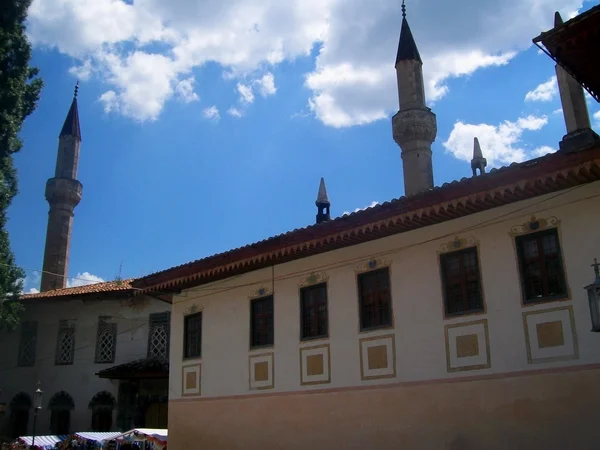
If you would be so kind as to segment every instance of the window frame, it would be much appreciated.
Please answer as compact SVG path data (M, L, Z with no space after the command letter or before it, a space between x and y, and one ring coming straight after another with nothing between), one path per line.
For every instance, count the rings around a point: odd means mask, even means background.
M530 306L538 304L561 300L566 300L570 299L570 292L568 284L566 268L564 262L560 232L557 226L548 228L514 236L514 243L516 255L519 281L521 296L521 301L523 306ZM557 252L556 252L561 274L562 293L553 295L547 295L542 297L528 298L525 277L524 264L525 262L523 253L524 251L524 241L537 237L538 240L547 235L555 235L557 246ZM543 272L546 273L546 265L544 259L544 265Z
M55 365L63 366L68 365L73 365L74 361L76 342L75 328L74 324L70 324L65 320L61 320L59 323L59 327L57 337L56 348L55 361ZM70 333L72 341L72 346L70 354L70 357L68 361L62 361L60 358L61 350L60 350L63 333L65 336Z
M358 312L359 332L367 332L382 329L394 328L394 314L391 283L391 271L389 266L385 266L357 274L356 282L358 297ZM368 327L364 325L364 304L362 284L364 279L370 276L374 276L381 273L387 273L387 306L389 317L389 323L381 323L377 325Z
M183 319L183 359L198 359L202 358L202 349L203 317L203 310L198 312L184 315ZM188 321L198 317L200 318L199 330L197 331L199 336L198 351L200 352L196 355L188 355Z
M300 341L308 341L329 338L329 324L328 283L323 281L322 283L314 284L302 287L299 291L300 313ZM308 336L304 335L305 327L305 318L306 316L304 312L305 300L307 300L304 295L309 292L318 289L322 289L324 292L325 316L324 320L325 322L324 326L325 330L325 334L320 334ZM317 317L315 322L319 322L320 316L318 312L319 309L319 305L311 307L313 312ZM321 326L316 325L317 331Z
M171 314L170 310L165 312L155 313L151 313L149 316L148 337L147 348L147 357L163 357L161 356L152 354L152 338L154 329L161 326L165 326L166 338L166 354L163 358L169 359L170 355L170 348Z
M97 333L96 338L96 345L94 361L95 364L110 364L115 362L116 358L117 336L117 323L105 321L103 318L100 318L98 325ZM111 333L113 339L112 348L112 358L104 360L100 358L100 340L103 332L107 330Z
M275 295L271 294L260 297L254 298L250 300L250 338L249 342L251 350L274 347L274 325L275 327L274 318L274 296ZM270 342L263 344L254 344L255 328L255 317L254 306L259 302L266 302L271 301L270 322Z
M19 367L31 367L35 366L37 345L38 323L37 321L23 321L21 325L19 346L18 350L17 365ZM31 360L24 360L24 354L25 346L29 339L31 339L32 352L32 356Z
M486 305L483 284L483 280L478 245L474 245L439 254L439 266L442 288L443 311L445 318L451 318L471 315L482 314L486 314ZM461 254L466 254L473 251L475 254L476 269L478 280L478 287L481 306L477 309L472 309L456 312L449 312L448 291L448 278L445 269L445 261L447 258ZM462 304L468 304L468 299L462 299ZM467 277L461 268L462 273L461 278ZM464 295L464 286L461 286ZM462 258L460 264L462 268Z

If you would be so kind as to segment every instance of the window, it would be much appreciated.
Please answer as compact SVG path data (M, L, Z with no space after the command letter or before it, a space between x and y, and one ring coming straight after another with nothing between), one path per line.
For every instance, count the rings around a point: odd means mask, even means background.
M37 331L37 322L33 321L26 321L21 324L21 332L19 349L18 360L18 366L33 366L35 362Z
M184 316L184 358L197 358L201 357L202 320L202 312Z
M360 320L360 330L364 330L392 325L392 312L390 287L389 268L384 268L360 274L358 278Z
M326 283L305 287L300 290L300 301L301 315L300 319L301 333L301 339L311 339L328 336L328 320L327 297L327 287Z
M72 397L67 393L63 391L60 391L51 398L47 408L51 411L51 418L50 422L51 434L58 435L65 435L69 434L70 428L70 413L74 408L74 403Z
M20 392L13 397L9 404L10 412L10 435L15 438L27 435L28 429L29 414L32 404L31 397L27 394L23 392Z
M553 228L539 232L516 237L516 243L524 303L532 303L549 299L561 298L567 296L566 282L564 273L557 229Z
M69 365L73 364L75 345L75 330L73 325L69 325L68 321L60 321L59 326L59 330L57 344L56 359L55 361L57 365Z
M150 323L148 340L148 356L150 357L154 356L162 358L168 358L169 354L170 315L169 311L164 313L155 313L150 315Z
M440 263L441 267L445 313L448 316L484 311L477 248L472 247L461 250L443 254L440 257Z
M115 359L117 327L116 323L110 323L106 322L106 318L101 317L99 321L97 335L95 361L97 363L113 363Z
M116 403L114 397L108 391L103 391L96 394L89 403L88 407L92 412L92 422L91 427L93 432L107 432L111 430L112 426L112 416Z
M273 330L274 328L273 305L273 296L262 297L251 301L251 347L253 348L257 347L272 346L274 342Z

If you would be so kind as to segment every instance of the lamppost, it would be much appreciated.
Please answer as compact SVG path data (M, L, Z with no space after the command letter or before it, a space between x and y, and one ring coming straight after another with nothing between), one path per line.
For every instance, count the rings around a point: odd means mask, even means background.
M33 395L34 415L33 420L32 441L31 450L35 449L35 442L36 424L38 412L42 409L43 392L40 387L42 382L38 381L37 388Z
M600 332L600 264L596 258L594 258L594 264L590 265L594 268L595 278L593 283L585 287L588 293L588 297L591 317L592 325L592 332Z

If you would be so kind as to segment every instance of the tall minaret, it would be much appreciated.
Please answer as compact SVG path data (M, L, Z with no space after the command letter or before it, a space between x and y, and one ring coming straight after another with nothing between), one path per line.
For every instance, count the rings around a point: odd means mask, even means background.
M401 147L401 153L403 164L405 195L410 196L433 188L433 177L431 145L435 139L437 132L436 117L426 105L425 98L422 68L422 61L406 18L406 9L403 1L402 6L402 24L396 61L395 65L397 77L399 104L399 111L392 119L394 141Z
M485 174L485 168L487 165L487 161L484 157L477 137L474 137L473 157L471 161L471 167L473 172L473 176L477 176L477 171L479 168L479 175Z
M45 195L50 207L49 212L41 285L41 292L65 287L68 274L68 267L70 243L74 213L74 209L80 201L82 196L82 184L76 179L81 139L77 100L78 84L76 84L72 103L59 136L58 154L56 163L55 176L47 181Z
M591 128L589 116L583 88L569 73L558 64L556 64L555 69L567 134L563 138L560 142L560 149L564 151L569 151L578 150L597 143L600 139L596 133ZM555 12L554 23L555 29L564 23L559 12Z
M317 198L315 204L318 208L318 212L316 218L316 223L318 224L322 222L328 221L331 219L330 212L330 203L327 192L325 184L324 178L321 178Z

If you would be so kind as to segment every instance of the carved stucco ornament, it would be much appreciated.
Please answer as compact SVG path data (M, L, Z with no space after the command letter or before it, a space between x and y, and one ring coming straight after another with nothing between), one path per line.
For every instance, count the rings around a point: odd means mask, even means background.
M322 283L328 281L329 277L326 273L322 272L318 273L313 272L310 275L303 279L299 281L298 285L300 288L303 287Z
M445 253L459 250L470 247L477 246L478 242L475 238L471 236L467 237L463 237L455 236L452 240L441 245L440 249L440 253Z
M553 216L546 218L536 218L533 214L532 217L527 221L521 224L513 226L510 231L510 235L514 236L524 234L540 231L558 226L560 221L557 217Z

